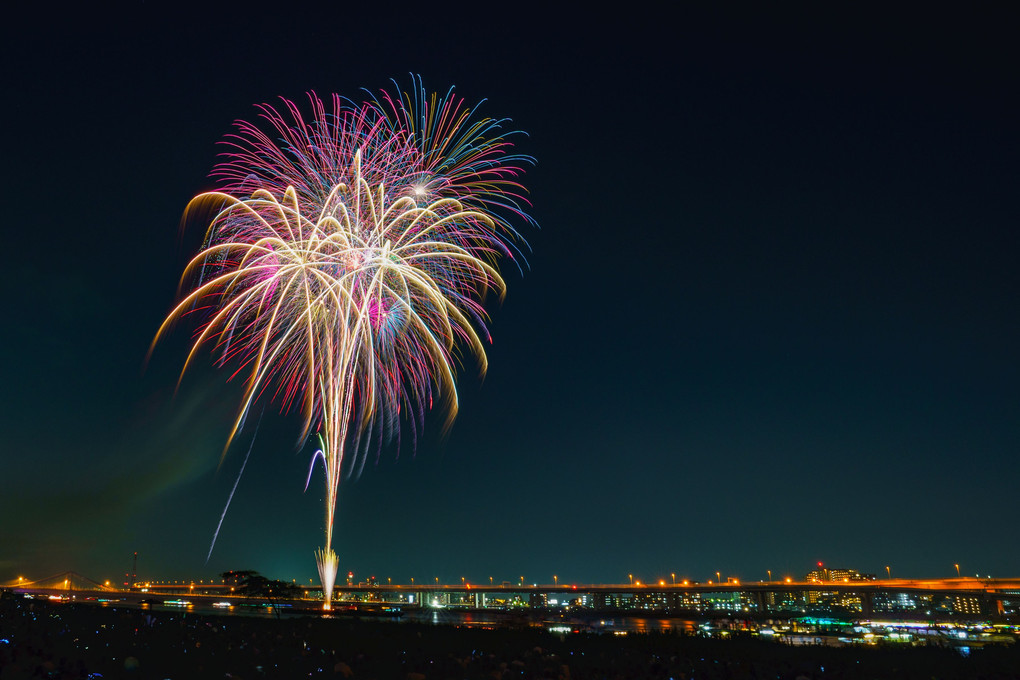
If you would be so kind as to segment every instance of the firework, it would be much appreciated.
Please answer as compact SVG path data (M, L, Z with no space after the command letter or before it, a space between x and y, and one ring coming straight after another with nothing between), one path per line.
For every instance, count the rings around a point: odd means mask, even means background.
M513 155L503 120L480 118L451 92L427 96L417 80L411 94L370 96L361 104L333 95L330 108L311 93L312 117L306 121L297 105L283 99L284 114L269 105L260 106L262 126L241 121L227 141L223 161L214 171L220 190L197 196L189 205L184 218L211 214L202 251L185 268L182 286L186 292L159 329L156 340L177 320L194 314L200 319L184 370L202 347L210 346L219 365L230 365L245 377L245 392L227 445L256 401L266 398L303 413L302 441L316 431L320 445L311 464L324 463L326 482L325 547L315 552L328 610L339 561L331 545L338 489L342 477L360 471L369 453L409 428L415 442L428 410L444 407L449 425L457 411L456 368L462 347L475 356L484 374L487 313L483 302L490 291L502 298L506 288L496 266L503 259L521 260L516 246L523 243L510 223L518 217L530 223L519 177L528 158Z

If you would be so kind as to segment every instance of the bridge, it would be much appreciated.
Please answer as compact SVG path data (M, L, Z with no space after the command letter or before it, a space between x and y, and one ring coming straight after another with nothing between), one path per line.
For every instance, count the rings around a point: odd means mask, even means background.
M0 587L14 589L21 589L26 591L37 590L43 591L47 590L73 592L93 591L100 592L117 592L117 589L108 582L102 583L72 571L67 571L39 579L28 579L20 577L13 581L1 584Z
M1020 578L985 579L963 577L947 579L893 579L845 581L779 581L673 582L606 584L526 584L522 583L476 584L464 580L459 584L424 583L418 584L340 583L335 589L333 600L338 604L363 607L398 606L402 608L435 607L470 609L542 610L567 607L625 614L787 616L815 613L867 618L886 614L909 618L974 617L1020 620ZM3 586L24 592L40 592L60 595L117 593L129 600L156 599L161 596L217 599L241 597L227 581L138 582L131 588L116 588L69 571L43 579L11 581ZM321 588L314 585L297 585L304 597L291 601L312 605L322 597Z
M395 585L389 584L350 584L337 586L335 599L357 602L377 602L390 604L415 603L420 605L479 609L520 606L534 609L573 604L598 611L641 612L702 614L709 613L786 614L826 611L871 616L882 613L915 614L920 618L943 614L948 615L1020 616L1020 579L993 579L957 578L953 579L897 579L827 582L790 580L746 582L731 579L724 583L710 582L599 584L472 584L466 581L458 584ZM306 596L322 595L316 586L306 586Z

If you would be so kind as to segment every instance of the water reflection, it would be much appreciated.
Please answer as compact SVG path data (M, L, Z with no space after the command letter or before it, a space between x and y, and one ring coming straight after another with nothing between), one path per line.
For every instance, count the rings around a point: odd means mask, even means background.
M625 618L620 620L620 626L614 626L614 630L623 630L636 633L693 633L697 627L698 623L692 620L683 619L661 618L648 619L644 618Z
M440 610L410 612L401 617L401 621L407 621L485 629L524 627L535 627L548 629L554 632L659 633L673 633L692 634L696 632L700 622L688 619L672 618L616 617L611 618L579 617L557 617L551 618L533 617L523 613L496 611L459 612L444 609Z
M588 617L537 617L525 612L490 610L457 611L443 608L405 611L401 616L370 617L382 621L424 623L482 629L523 628L521 627L553 629L557 632L656 633L695 633L701 622L688 619L673 618L615 617L608 618ZM135 603L124 601L105 601L97 603L104 607L125 607L157 612L176 612L269 618L308 616L327 618L369 618L352 612L323 613L319 608L273 607L266 604L226 603L189 602L185 604L153 601Z
M966 657L974 647L989 644L1014 644L1020 641L1020 627L1008 624L911 622L889 620L844 622L803 617L794 619L757 622L731 619L697 620L686 618L623 616L600 617L591 612L586 614L545 612L521 610L455 610L447 608L416 609L399 612L394 608L356 610L352 608L325 613L314 603L273 603L253 601L161 600L151 599L133 602L112 599L84 600L62 598L57 602L91 604L106 608L128 608L151 612L173 613L184 618L194 614L270 618L310 617L332 619L368 619L395 623L406 622L490 630L503 629L539 628L561 635L584 633L617 635L638 634L671 634L725 637L736 634L758 635L792 645L827 645L836 646L886 644L938 646L953 648Z

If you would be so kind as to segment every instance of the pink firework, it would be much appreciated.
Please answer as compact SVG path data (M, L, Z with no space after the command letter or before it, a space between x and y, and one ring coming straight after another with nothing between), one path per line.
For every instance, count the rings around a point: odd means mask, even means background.
M246 377L246 391L231 438L254 403L264 395L303 412L305 435L317 430L321 446L314 459L325 463L327 496L325 548L317 553L327 609L338 563L331 541L340 477L364 464L366 450L400 434L401 423L410 424L415 440L427 410L444 403L451 422L457 411L455 375L459 348L467 347L485 371L486 293L506 291L497 267L501 258L513 258L522 242L510 222L520 218L530 223L520 177L529 158L511 154L510 134L501 131L506 121L482 118L452 94L427 96L417 80L412 94L393 96L385 92L358 104L334 94L330 108L310 93L311 117L305 120L296 104L283 99L283 113L267 104L260 107L262 125L237 122L237 132L227 138L223 162L213 171L221 190L195 197L186 214L212 213L203 249L184 270L187 292L156 335L186 314L202 316L187 364L202 345L211 344L221 365L230 364Z

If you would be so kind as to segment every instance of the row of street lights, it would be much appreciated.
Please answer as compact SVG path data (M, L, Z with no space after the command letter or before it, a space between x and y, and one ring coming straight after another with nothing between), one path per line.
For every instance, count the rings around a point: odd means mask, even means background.
M641 580L635 581L633 574L629 573L628 578L631 586L641 586ZM958 578L961 578L961 572L959 563L954 563L954 567ZM24 576L18 576L17 586L20 587L26 582ZM677 586L676 576L676 572L670 574L671 578L671 582L673 586ZM886 564L887 579L891 580L891 567ZM721 571L716 571L717 583L722 583ZM767 570L768 582L772 583L772 569ZM553 578L554 586L558 587L558 575L553 573ZM522 588L524 585L524 576L522 574L518 579ZM437 575L435 578L436 587L440 587L440 579ZM490 586L494 586L494 576L489 576ZM467 586L466 577L461 577L462 586ZM392 578L388 576L387 581L388 585L392 585ZM411 576L410 581L413 587L415 584L415 578ZM682 580L682 585L689 585L689 580ZM785 577L785 582L792 582L792 578ZM660 580L659 585L664 586L666 581ZM109 586L110 582L106 580L106 585ZM200 584L204 583L204 580L199 580ZM194 586L194 581L191 581L192 587ZM214 581L210 579L210 585ZM169 584L169 580L163 583Z
M628 578L631 586L641 586L640 580L635 581L633 574L628 574ZM959 563L954 563L954 567L958 578L961 578L961 572ZM887 579L891 580L891 567L886 564L885 569L887 573ZM715 571L717 584L722 582L720 571ZM772 569L767 569L768 582L772 583ZM671 579L672 585L676 586L676 574L671 572ZM792 577L785 577L785 582L792 582ZM659 585L665 585L664 580L660 580ZM688 581L684 580L682 585L687 585ZM554 575L554 582L556 578Z

